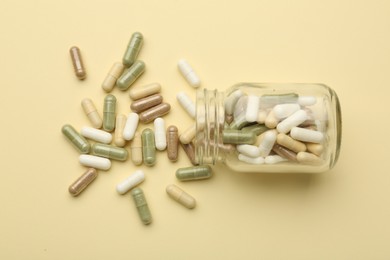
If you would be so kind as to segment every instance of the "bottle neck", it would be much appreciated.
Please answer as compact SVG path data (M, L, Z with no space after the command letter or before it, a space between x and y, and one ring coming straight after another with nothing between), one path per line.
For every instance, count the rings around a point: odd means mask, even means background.
M195 149L195 159L200 165L205 164L215 164L216 162L224 157L223 150L218 148L223 145L222 138L222 133L224 126L225 118L224 107L224 93L216 90L210 90L204 89L197 92L196 103L196 126Z

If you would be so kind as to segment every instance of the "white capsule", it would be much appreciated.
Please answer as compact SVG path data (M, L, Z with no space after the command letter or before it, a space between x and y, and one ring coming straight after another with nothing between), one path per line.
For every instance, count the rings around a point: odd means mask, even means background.
M106 132L105 131L90 127L82 127L80 132L82 136L87 137L85 138L91 139L98 142L107 144L112 142L112 136L110 133Z
M265 132L259 147L260 156L264 156L262 157L268 156L274 145L277 137L277 132L274 130L270 130L266 132Z
M237 145L236 148L238 152L249 157L255 158L260 156L260 151L258 147L254 145L242 144L244 145Z
M262 157L258 157L254 158L246 156L247 155L239 154L238 157L239 160L250 164L264 164L264 158Z
M237 117L243 114L245 115L245 113L247 105L248 100L248 96L244 95L239 98L234 108L233 114L234 118L238 118Z
M228 115L232 115L234 110L234 108L236 104L240 97L241 97L245 94L240 90L236 90L230 94L225 100L224 106L225 108L225 113Z
M277 130L281 133L288 133L292 128L297 126L304 122L306 119L307 121L307 115L306 111L302 110L299 110L297 111L285 119L277 125Z
M191 99L186 93L182 91L183 92L179 92L176 96L179 103L189 115L193 118L195 118L196 112L195 104L194 103Z
M145 180L145 175L143 171L142 170L138 170L124 180L116 186L116 189L119 194L124 194L139 184Z
M298 99L298 104L302 106L310 106L316 104L316 100L317 101L315 96L299 96Z
M154 121L154 129L155 143L156 149L161 151L165 150L167 145L166 136L165 123L164 119L160 118L156 118Z
M305 142L314 143L320 143L322 142L324 137L323 133L322 133L318 131L297 127L293 127L295 128L292 128L290 133L291 137L297 140Z
M185 59L181 59L180 61L179 59L178 65L179 71L180 71L182 75L192 87L196 88L200 86L200 80L199 78L194 71L187 61Z
M246 121L250 122L254 122L257 120L258 110L259 112L260 101L259 97L254 95L249 95L248 97L248 101L246 109Z
M300 109L300 105L298 104L279 104L274 107L273 110L275 117L280 120L288 117Z
M265 158L265 164L275 164L281 162L288 161L287 159L282 157L278 155L270 155L266 157Z
M137 113L132 113L129 113L127 119L123 132L123 138L126 140L132 140L134 137L134 135L138 126L139 121L139 117Z
M83 154L79 156L79 162L84 166L90 167L103 170L107 170L110 169L111 165L111 161L109 159L101 157L90 155Z

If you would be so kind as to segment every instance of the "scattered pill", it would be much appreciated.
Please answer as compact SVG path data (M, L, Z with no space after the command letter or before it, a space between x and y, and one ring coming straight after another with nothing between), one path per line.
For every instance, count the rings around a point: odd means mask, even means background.
M116 118L116 124L115 128L114 141L115 145L119 147L123 147L126 143L126 141L123 137L123 132L126 122L127 118L126 116L122 114L118 114Z
M135 101L131 104L130 108L133 112L138 113L140 113L150 108L158 105L162 103L163 99L163 97L159 94L154 94Z
M162 151L166 149L167 145L166 134L165 127L165 123L164 119L160 118L156 118L154 121L154 127L155 141L156 149Z
M167 148L167 155L169 160L174 162L177 161L178 157L178 149L179 141L178 130L176 126L172 125L168 127L166 132Z
M102 84L102 89L107 92L110 92L114 87L116 83L116 82L123 72L124 68L124 66L122 63L118 62L117 62L115 63L114 63L107 75Z
M296 153L304 151L306 151L306 145L303 143L296 140L285 134L281 133L280 132L277 136L277 142L278 144L287 148L295 152Z
M142 46L143 40L143 36L141 33L137 32L134 32L131 37L122 60L123 64L127 67L129 67L133 65L133 64L136 60Z
M124 91L128 89L136 80L138 78L142 75L145 70L145 64L143 61L137 60L132 66L124 71L117 81L117 86L120 90Z
M79 162L84 166L90 167L103 170L107 170L110 169L111 165L111 161L109 159L92 155L89 155L83 154L79 156Z
M115 127L116 113L116 97L113 95L110 94L106 96L104 100L103 115L103 128L104 130L109 132L113 131Z
M258 96L253 95L249 95L246 109L246 117L245 117L247 122L255 122L257 119L260 103L260 100Z
M159 93L161 89L161 85L158 83L152 83L147 85L139 87L135 87L130 90L129 95L132 100L137 100L154 94Z
M67 124L62 127L62 132L65 136L73 145L80 153L89 153L90 149L90 145L87 140L76 131L71 125Z
M223 130L222 135L223 143L228 144L253 144L256 140L256 136L254 132L238 130L233 130L229 129L227 130Z
M179 138L181 143L186 144L190 143L194 138L196 134L196 124L193 124L185 130L180 136Z
M116 186L116 189L119 194L124 194L145 180L145 175L143 171L142 170L138 170L136 171Z
M125 140L132 140L136 131L138 126L139 118L138 114L134 113L129 113L127 118L125 126L123 132L123 136Z
M243 154L239 154L238 157L239 160L246 163L253 164L264 164L264 158L262 157L255 157L255 158L247 156Z
M101 128L103 123L103 122L94 104L91 99L87 98L86 98L82 100L81 104L84 111L90 121L95 128Z
M126 160L128 156L128 152L125 148L117 147L105 144L96 143L92 145L92 149L91 149L93 154L98 156L107 158L115 160L124 161Z
M180 61L179 59L178 66L179 70L182 75L186 80L192 87L196 88L200 86L200 80L196 73L185 59L181 59Z
M212 177L212 171L210 166L206 165L200 165L202 166L197 166L181 168L177 169L176 174L177 179L181 181L186 181L197 180L206 179Z
M74 71L78 79L82 80L86 78L86 73L81 56L80 50L78 47L74 46L70 48L70 54L72 61L74 69Z
M135 187L131 192L133 198L139 215L142 222L146 225L151 223L152 222L152 218L151 213L149 208L144 194L141 188Z
M139 165L142 164L143 160L142 147L142 142L141 135L139 132L135 132L135 134L130 146L131 152L131 159L135 165Z
M288 133L293 127L297 126L302 123L307 119L307 115L306 111L302 110L299 110L297 111L282 121L277 125L277 128L278 132L283 133Z
M187 144L180 143L187 156L192 164L193 165L195 166L199 164L198 163L196 160L195 153L195 149L193 143L191 142Z
M195 208L196 204L196 200L190 195L177 186L173 184L171 184L166 187L166 191L167 193L170 197L184 206L189 209L191 209Z
M73 196L78 196L87 186L93 182L93 181L97 176L98 175L96 170L93 168L88 168L84 174L83 174L70 185L68 189L69 193Z
M142 146L143 158L144 164L148 166L152 166L154 165L156 161L155 144L155 140L153 130L147 128L142 131L141 139L142 137Z
M139 120L143 123L148 123L154 120L155 118L160 117L161 117L166 114L169 113L171 106L167 103L161 103L161 104L151 108L143 112L139 115Z
M290 132L291 137L297 140L305 142L316 143L320 143L323 141L324 137L322 133L321 132L303 128L297 127L295 127L291 129L291 134Z
M193 118L195 118L196 111L195 106L195 104L191 99L186 93L182 91L177 94L176 97L179 103L189 115Z
M108 144L109 143L112 141L112 136L110 133L106 132L105 131L90 127L82 127L80 132L82 136L95 141Z

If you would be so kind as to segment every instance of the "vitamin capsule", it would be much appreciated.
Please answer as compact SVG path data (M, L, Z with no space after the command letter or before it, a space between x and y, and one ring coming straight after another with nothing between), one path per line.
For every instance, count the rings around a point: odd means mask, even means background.
M165 123L164 119L160 118L156 118L154 121L154 125L155 141L156 149L161 151L165 150L167 146L166 135L165 127Z
M140 87L135 87L130 90L129 95L132 100L137 100L154 94L159 93L161 89L161 85L158 83L153 83Z
M312 96L299 96L298 99L298 104L302 106L311 106L315 104L316 104L316 97Z
M186 181L197 180L206 179L212 177L212 171L209 165L201 165L201 166L197 166L182 168L177 169L176 174L177 179L181 181Z
M265 125L269 128L273 129L274 128L278 125L279 121L276 117L273 110L271 110L268 114L266 118L265 119Z
M151 213L149 208L145 197L143 192L141 188L135 187L131 192L133 198L138 212L142 222L146 225L151 223L152 222L152 218Z
M91 99L86 98L82 100L81 104L84 111L90 121L95 128L101 128L103 123L103 122L99 114L98 113L96 108Z
M119 147L123 147L126 143L126 141L123 137L123 132L126 122L127 119L125 115L121 114L118 114L116 118L116 123L115 130L114 141L115 145Z
M195 72L189 64L185 59L181 59L178 63L178 68L181 74L192 87L196 88L200 86L200 80L198 76L197 76Z
M141 138L142 138L142 146L143 158L144 164L148 166L152 166L154 165L156 161L155 146L155 141L154 134L152 130L148 128L147 128L143 130Z
M155 118L160 117L168 113L169 113L171 106L167 103L161 103L161 104L151 108L143 112L139 115L139 120L143 123L148 123L154 120Z
M254 132L257 136L267 131L268 130L270 129L268 128L264 125L260 124L253 124L255 125L248 126L241 129L243 131L245 131Z
M74 69L74 71L78 79L82 80L86 78L86 73L82 60L80 50L78 47L74 46L70 48L70 54L72 61Z
M78 196L89 184L93 182L93 181L97 176L98 175L96 170L93 168L88 168L87 171L71 184L68 189L69 193L73 196Z
M258 116L256 122L259 124L265 124L266 119L268 114L266 110L261 109L260 111L259 109Z
M230 94L226 99L224 105L225 109L225 113L228 115L232 115L234 110L234 108L237 102L244 94L241 90L236 90Z
M307 115L306 111L303 110L299 110L297 111L285 119L277 125L277 128L278 132L283 133L287 133L294 127L299 125L305 121L306 119L307 121Z
M287 161L288 160L278 155L270 155L264 158L266 159L264 160L265 164L274 164Z
M196 124L193 124L188 128L181 134L179 138L181 143L186 144L190 143L194 138L196 134Z
M104 91L109 92L113 89L116 83L116 82L123 72L124 68L124 65L121 63L117 62L115 63L114 63L112 67L108 73L102 84L102 87Z
M300 152L297 154L297 158L298 162L303 163L301 164L316 165L320 165L324 163L324 162L322 159L315 155L311 153L305 152Z
M246 109L246 117L245 117L247 122L255 122L257 119L260 103L260 100L258 96L253 95L249 95Z
M312 153L318 156L320 156L322 153L324 149L324 146L320 144L312 143L306 143L307 150Z
M106 96L104 100L103 115L103 128L104 130L109 132L113 131L115 127L116 113L116 97L113 95L110 94Z
M291 161L297 161L296 157L296 153L284 147L277 144L275 144L272 150L274 152L280 156L287 159Z
M136 132L130 146L131 152L131 158L133 162L135 165L139 165L142 164L143 160L142 155L142 145L141 134L138 132Z
M105 143L107 144L111 142L112 138L112 135L109 133L95 128L89 127L83 127L80 132L82 136L87 137L85 138L91 139L98 142Z
M232 123L234 119L233 115L227 115L226 113L225 117L225 121L227 124L231 124Z
M80 153L89 153L90 147L90 145L85 138L78 133L71 125L70 125L67 124L62 127L62 132L65 136L73 145Z
M236 148L238 152L246 156L254 158L260 156L260 151L258 147L254 145L249 145L245 144L243 145L237 145Z
M234 118L236 118L240 115L244 114L244 118L245 117L246 109L247 108L248 96L244 95L239 98L234 108L233 114Z
M178 157L178 146L179 142L178 131L177 127L173 125L172 125L168 127L166 132L167 148L167 155L169 160L174 162L177 161Z
M189 115L193 118L195 118L196 111L194 102L191 99L186 93L182 91L177 94L176 97L179 103Z
M296 140L295 140L287 135L282 133L279 133L277 136L277 142L278 144L287 148L290 150L294 151L296 153L304 151L306 151L306 145L303 143Z
M124 71L117 81L117 86L120 90L124 91L128 89L136 80L138 78L142 75L145 70L145 64L143 61L137 60L132 66Z
M239 154L238 157L239 160L246 163L251 164L264 164L264 158L262 157L255 157L255 158L247 156L243 154Z
M184 144L180 142L181 145L190 161L194 166L198 165L198 162L196 160L195 153L195 149L193 143L191 142L187 144Z
M79 156L79 162L84 166L90 167L103 170L107 170L110 169L111 165L111 161L109 159L101 157L90 155L83 154Z
M290 104L286 103L288 104L280 104L276 105L273 109L274 116L278 119L280 120L288 117L300 109L300 105L298 104Z
M138 126L139 118L138 114L134 113L129 113L127 119L123 132L123 136L125 140L132 140L134 137L134 135Z
M256 136L254 132L245 131L239 130L233 130L229 129L227 130L223 130L222 135L223 143L228 144L253 144L256 140Z
M305 142L316 143L320 143L323 141L324 137L324 136L321 132L303 128L295 127L291 129L291 134L290 132L291 137L297 140Z
M134 33L133 33L130 40L124 55L123 57L123 61L122 61L125 66L128 67L132 66L133 64L136 60L140 50L141 50L142 45L143 41L143 36L141 33L137 32L136 32Z
M96 143L92 145L92 153L95 155L115 160L123 161L127 160L128 154L127 150L123 148L104 144Z
M277 134L275 130L270 130L266 132L265 132L264 136L259 146L259 147L260 156L264 156L262 157L268 156L274 145L276 141Z
M138 170L124 180L116 186L116 189L119 194L124 194L139 184L145 180L145 176L143 171L142 170Z
M260 97L260 100L262 108L269 108L274 106L278 104L289 103L296 103L298 99L298 95L295 93L285 93L287 94L269 95L264 95Z
M166 186L166 191L167 193L170 197L184 206L189 209L191 209L195 208L196 204L196 200L190 195L177 186L173 184Z
M133 102L130 107L131 110L136 113L140 113L150 108L158 105L162 103L163 99L163 97L159 94L153 94L155 95L148 96L146 97Z

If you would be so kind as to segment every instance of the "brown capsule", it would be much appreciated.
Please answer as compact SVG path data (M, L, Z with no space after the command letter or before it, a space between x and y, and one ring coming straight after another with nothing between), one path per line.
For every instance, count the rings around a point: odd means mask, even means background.
M307 152L300 152L297 154L297 158L298 162L303 163L301 164L316 165L320 165L324 163L324 160L323 160L319 157L311 153Z
M144 123L148 123L152 121L158 117L160 117L168 113L169 112L171 107L170 104L166 103L162 103L145 111L140 114L139 117L140 122Z
M78 47L74 46L70 48L70 54L72 61L75 73L77 77L81 80L85 79L86 77L86 73L82 60L80 50Z
M146 97L133 102L130 107L131 110L136 113L140 113L150 108L158 105L162 103L163 99L163 97L159 94L153 94L155 95L148 96Z
M185 152L193 165L195 166L200 165L196 162L195 155L195 149L193 144L192 142L187 144L180 143Z
M78 196L97 176L97 171L93 168L88 168L86 172L77 179L74 183L69 186L69 193L73 196Z
M233 115L225 115L225 122L229 123L228 124L232 123L234 118Z
M167 142L167 151L168 159L171 161L177 161L178 157L178 146L179 142L178 131L177 127L173 125L172 125L167 128L166 136Z
M287 135L283 133L279 133L277 136L276 142L280 145L296 153L306 151L306 145L303 143L294 139Z
M297 161L297 154L290 150L280 145L276 144L273 147L272 151L273 151L280 156L287 159L291 161Z

